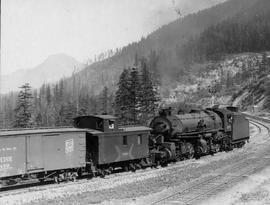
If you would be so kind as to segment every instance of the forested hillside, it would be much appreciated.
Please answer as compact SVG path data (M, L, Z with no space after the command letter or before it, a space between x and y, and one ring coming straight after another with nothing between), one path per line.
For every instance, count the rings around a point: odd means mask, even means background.
M94 63L86 68L75 76L76 81L82 82L79 87L86 85L85 89L94 94L99 94L105 85L114 89L119 76L123 69L132 66L134 62L135 56L148 58L149 64L152 71L161 84L172 83L170 81L181 80L181 77L187 68L185 58L179 57L179 49L192 38L195 38L199 35L206 29L232 17L249 11L250 8L255 8L257 3L262 0L245 0L244 5L242 0L230 0L224 3L197 13L188 15L160 28L145 38L142 38L141 41L132 43L127 46L117 50L114 56L104 60ZM262 3L267 3L266 1Z
M197 62L202 62L212 60L219 60L227 54L230 54L246 52L259 52L263 51L270 50L270 38L269 40L270 32L270 1L265 0L261 0L254 6L224 21L215 25L211 26L200 34L197 38L192 38L178 50L179 55L177 56L181 59L185 59L188 63Z

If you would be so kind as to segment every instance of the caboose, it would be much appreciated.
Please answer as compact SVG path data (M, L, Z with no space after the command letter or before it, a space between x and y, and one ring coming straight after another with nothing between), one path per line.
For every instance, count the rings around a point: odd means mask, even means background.
M123 127L119 127L116 119L114 116L106 115L95 115L93 116L81 116L74 119L74 126L78 128L83 128L87 130L86 135L86 156L87 170L95 175L100 174L103 176L108 173L117 168L122 168L126 170L132 170L134 171L139 168L149 165L148 159L149 153L149 145L148 147L149 136L151 129L143 126Z

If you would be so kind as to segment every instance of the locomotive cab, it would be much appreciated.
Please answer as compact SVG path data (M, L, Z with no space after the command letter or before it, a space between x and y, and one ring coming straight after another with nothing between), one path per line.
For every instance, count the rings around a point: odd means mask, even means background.
M232 131L232 125L233 117L233 113L230 111L226 109L220 108L207 108L207 110L210 110L218 114L222 120L222 128L223 128L225 132L229 132Z

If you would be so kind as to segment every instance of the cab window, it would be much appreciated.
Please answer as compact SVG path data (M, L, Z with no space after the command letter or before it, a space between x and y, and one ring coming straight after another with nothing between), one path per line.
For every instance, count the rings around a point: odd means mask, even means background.
M97 120L96 124L96 128L99 129L103 129L103 120Z
M232 124L232 115L227 115L227 122L230 124Z

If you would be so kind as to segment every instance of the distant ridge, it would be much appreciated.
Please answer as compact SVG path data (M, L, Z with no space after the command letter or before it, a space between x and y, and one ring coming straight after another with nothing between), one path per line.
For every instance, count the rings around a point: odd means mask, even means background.
M51 83L56 81L63 77L69 77L75 70L78 71L82 68L82 64L72 57L62 53L58 53L60 54L56 54L48 56L46 60L45 60L40 64L32 68L28 69L19 70L11 74L4 76L2 76L3 82L1 86L1 92L6 93L10 91L14 91L18 90L18 87L27 82L34 88L38 88L44 83Z

